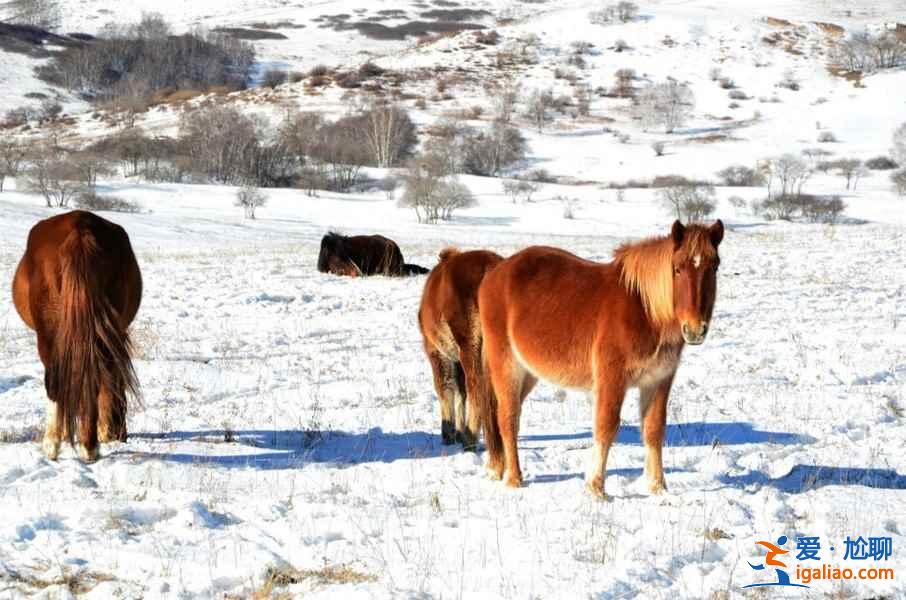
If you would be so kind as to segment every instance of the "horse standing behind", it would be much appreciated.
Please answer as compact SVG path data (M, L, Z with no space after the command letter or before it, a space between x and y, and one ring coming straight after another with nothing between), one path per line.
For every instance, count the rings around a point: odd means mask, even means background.
M448 247L439 254L440 261L427 278L418 315L425 351L431 365L436 392L441 406L441 430L443 443L447 445L460 441L466 449L475 449L480 426L479 395L490 391L483 373L481 357L481 335L477 298L479 286L486 272L502 261L502 257L492 252L482 250L463 252Z
M329 232L322 238L317 267L320 272L353 277L371 275L404 276L428 273L428 269L417 265L405 263L402 253L395 241L380 235L345 236L334 232Z
M646 467L651 493L656 494L665 489L662 459L668 397L684 344L702 344L707 333L716 295L717 248L723 238L724 226L720 220L710 226L674 223L670 235L623 245L615 251L615 261L601 265L554 248L532 247L515 254L486 275L479 289L479 311L482 328L484 356L495 394L484 396L483 416L491 476L514 488L522 484L522 475L518 461L517 442L521 404L540 377L563 387L591 390L595 395L593 456L585 479L589 491L603 497L607 455L619 429L621 407L628 387L639 387L642 433L647 450Z
M45 387L48 398L43 450L49 459L56 460L63 436L72 444L77 427L82 460L92 461L98 458L98 442L126 440L127 394L137 398L138 384L130 358L131 345L127 330L139 307L142 289L141 275L127 235L123 228L89 212L74 211L40 221L30 230L26 251L18 266L13 283L14 304L23 321L36 332L38 352L45 369Z

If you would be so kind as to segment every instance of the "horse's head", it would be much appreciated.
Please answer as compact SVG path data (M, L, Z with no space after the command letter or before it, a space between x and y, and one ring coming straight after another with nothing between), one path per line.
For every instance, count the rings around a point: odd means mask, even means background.
M352 260L343 258L336 256L331 256L329 260L329 272L340 276L357 277L362 274Z
M678 220L673 225L671 235L674 247L672 260L673 272L673 291L674 311L681 327L682 336L686 343L696 345L704 342L709 327L716 295L716 274L720 261L717 250L725 231L722 221L718 220L711 226L696 224L685 226Z

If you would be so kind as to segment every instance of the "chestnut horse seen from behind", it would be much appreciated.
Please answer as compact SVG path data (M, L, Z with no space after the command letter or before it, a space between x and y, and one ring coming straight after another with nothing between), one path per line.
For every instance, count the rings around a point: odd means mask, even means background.
M89 212L74 211L41 221L30 230L26 251L18 266L13 283L13 298L17 311L28 326L36 332L38 352L45 369L45 387L48 398L43 448L49 459L56 459L64 436L72 444L78 428L79 452L83 460L92 461L98 457L98 443L126 439L127 395L137 396L138 385L130 357L130 343L127 330L139 307L142 288L140 272L127 235L123 228Z
M475 449L480 426L479 397L490 389L482 373L480 324L478 313L478 290L485 273L503 260L498 254L483 250L464 252L449 248L440 252L440 261L427 278L418 315L425 351L431 365L436 392L441 406L441 428L443 444L451 444L459 440L466 449Z
M590 390L594 395L594 446L585 484L592 493L603 497L607 455L619 429L621 408L627 388L639 387L642 435L647 451L646 466L651 494L665 490L662 459L668 397L684 344L702 344L707 333L716 295L717 249L725 233L721 220L710 226L674 222L670 235L621 246L616 250L614 262L601 264L582 259L556 248L530 247L505 260L485 277L479 292L479 310L482 327L484 359L495 393L486 397L483 415L491 475L516 488L523 482L516 448L522 402L540 377L562 387Z

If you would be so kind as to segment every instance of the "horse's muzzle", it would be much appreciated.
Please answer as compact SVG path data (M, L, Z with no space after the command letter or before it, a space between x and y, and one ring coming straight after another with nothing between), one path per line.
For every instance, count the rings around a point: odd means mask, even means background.
M699 324L698 328L692 327L685 322L682 326L682 337L687 344L694 345L701 345L705 340L708 329L708 324L704 322Z

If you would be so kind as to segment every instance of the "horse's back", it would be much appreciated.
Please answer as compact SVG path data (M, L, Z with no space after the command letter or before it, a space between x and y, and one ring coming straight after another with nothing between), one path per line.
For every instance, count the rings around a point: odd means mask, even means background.
M439 329L450 328L450 334L461 339L472 335L477 327L477 302L478 290L485 273L504 259L491 251L480 250L465 252L446 250L442 253L441 262L429 273L423 293L419 313L419 322L423 335L429 341L437 339Z
M101 287L97 292L106 293L127 325L134 317L140 303L142 282L136 259L127 234L122 227L90 212L77 210L47 218L34 225L29 233L25 255L20 262L14 281L14 301L24 321L31 327L35 327L34 313L43 305L55 305L60 291L62 265L67 258L66 254L75 252L78 246L90 246L92 269Z
M591 385L592 367L589 354L601 327L601 316L613 301L611 291L620 282L612 264L600 264L585 260L561 249L536 246L526 249L505 260L487 275L479 291L479 310L485 337L493 337L492 343L497 349L507 348L518 355L524 366L545 379L564 386L586 388Z
M532 246L517 253L505 260L489 275L485 284L487 295L503 299L516 306L526 305L534 309L539 304L551 304L551 302L537 302L542 298L550 298L554 304L559 304L558 299L568 300L578 296L592 294L613 279L613 267L609 264L601 264L583 259L562 249L543 246Z

